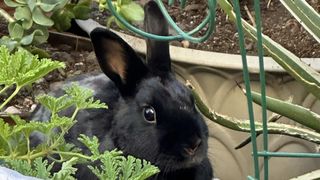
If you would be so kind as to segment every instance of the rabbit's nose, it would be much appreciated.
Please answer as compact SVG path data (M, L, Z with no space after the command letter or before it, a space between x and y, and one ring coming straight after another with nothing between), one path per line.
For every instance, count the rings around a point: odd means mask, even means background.
M193 156L197 150L201 143L201 139L197 139L195 142L188 147L184 148L184 150L189 156Z

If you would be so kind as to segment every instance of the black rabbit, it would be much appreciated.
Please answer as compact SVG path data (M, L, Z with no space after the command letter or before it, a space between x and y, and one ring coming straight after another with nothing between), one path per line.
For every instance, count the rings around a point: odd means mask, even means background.
M208 143L208 129L202 117L196 109L193 98L189 89L185 87L182 83L178 82L171 71L171 63L168 42L151 40L147 40L147 52L146 65L141 59L125 41L111 31L101 28L95 28L90 35L98 61L103 72L109 79L102 74L83 77L78 81L80 85L89 87L95 90L95 97L109 105L109 110L89 110L81 111L76 118L78 122L66 136L67 141L80 145L76 139L80 133L90 136L96 135L102 143L101 150L117 148L121 150L127 155L129 154L149 161L160 168L161 172L150 179L199 180L208 180L213 178L212 168L207 155ZM168 35L167 23L155 2L151 1L145 7L145 27L147 32L162 35ZM92 179L93 176L86 167L80 167L77 177L81 179ZM44 113L40 110L34 114L39 117Z

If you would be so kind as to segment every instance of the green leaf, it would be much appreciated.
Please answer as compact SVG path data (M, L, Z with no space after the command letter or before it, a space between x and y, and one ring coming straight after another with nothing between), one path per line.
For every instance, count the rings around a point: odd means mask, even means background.
M36 6L37 0L28 0L27 3L29 8L33 13L33 11Z
M77 5L73 8L73 12L76 19L80 19L85 20L89 18L90 16L91 8L87 6L83 5Z
M72 98L75 103L77 108L80 109L99 108L107 108L107 106L105 103L101 103L100 100L93 101L95 100L92 98L93 94L93 91L90 89L86 89L88 88L81 87L77 84L75 83L71 83L73 84L69 87L66 87L65 90L68 95Z
M77 169L73 167L72 166L76 164L78 160L78 158L74 157L69 160L63 163L60 171L56 173L54 173L52 180L73 180L76 179L72 176L75 175Z
M22 27L25 29L30 29L33 23L32 16L30 9L29 10L28 6L22 6L24 7L20 7L16 8L16 12L15 10L14 16L17 20L21 20L22 22Z
M25 86L26 85L31 84L47 74L55 69L64 67L64 63L47 59L41 59L41 60L36 63L37 62L32 61L30 65L26 65L26 67L21 69L26 72L26 74L20 77L22 78L20 79L17 78L17 85L21 86ZM18 74L21 75L21 72Z
M4 120L0 118L0 129L1 127L0 136L0 145L2 146L0 146L4 151L5 149L7 153L9 150L8 142L7 142L9 138L12 134L12 128L8 123L4 122Z
M28 0L15 0L17 3L24 4L24 5L28 3L25 2Z
M30 29L31 28L33 24L33 20L26 20L22 21L22 27L25 29Z
M91 138L83 134L80 134L80 137L77 139L81 142L89 149L93 156L92 155L93 161L98 159L100 155L99 148L99 141L97 137L95 136L94 136Z
M40 157L34 160L32 164L31 164L26 160L9 160L11 159L6 160L7 166L12 169L15 170L24 175L29 176L35 177L43 179L49 179L51 176L50 170L52 169L53 165L53 163L52 162L49 166L47 160L44 160Z
M21 39L20 43L23 45L30 45L33 41L35 36L42 36L45 34L40 30L35 30L32 34L25 36Z
M62 96L58 98L50 96L45 94L46 95L41 95L37 97L37 101L38 101L44 106L48 109L54 114L59 112L60 111L68 108L74 104L74 101L67 95Z
M62 117L54 116L56 117L51 117L50 122L52 123L49 123L53 125L52 126L58 127L62 127L62 128L66 127L70 127L75 123L77 122L75 121L69 117Z
M47 26L49 27L54 25L54 21L50 19L50 18L45 15L44 14L40 8L39 7L35 7L32 12L32 18L34 21L36 23L43 26Z
M2 38L0 40L0 46L5 46L10 52L14 50L18 45L19 47L19 45L18 41L10 39L8 36L2 36Z
M159 172L159 169L148 162L144 160L143 161L132 156L129 156L126 158L123 156L121 151L113 150L111 151L106 151L102 154L101 154L99 159L101 160L102 164L100 167L95 167L89 166L89 169L100 179L108 179L141 180L146 179Z
M60 2L59 2L52 4L40 2L38 2L37 5L45 12L51 12L56 6L60 4Z
M131 179L138 180L142 180L147 179L152 176L160 172L160 170L156 167L152 165L151 164L151 163L145 160L143 160L137 159L132 156L128 156L128 160L126 161L129 161L129 159L132 159L134 163L134 170ZM122 170L125 171L125 170L126 169Z
M55 69L60 68L65 66L63 62L53 61L49 59L38 59L38 57L31 54L27 50L20 49L16 52L10 56L8 49L1 45L0 50L0 84L8 85L17 84L17 86L21 88L23 86L31 84L50 72Z
M266 96L266 101L267 109L271 111L281 115L289 118L299 123L316 131L316 132L320 132L320 115L319 115L304 107L284 101L280 100L270 97ZM252 97L254 102L260 105L261 105L261 94L260 94L256 92L252 91Z
M59 31L64 31L68 30L71 26L71 19L75 18L74 14L73 13L69 11L68 11L59 10L55 11L51 17L51 18L54 22L54 28L58 30Z
M206 117L212 121L230 129L237 131L246 132L250 132L251 128L250 127L250 121L248 120L231 117L220 114L209 109L195 90L193 86L189 83L186 85L192 90L192 94L195 99L195 103L202 114ZM299 127L281 123L268 122L268 134L278 134L290 136L303 139L315 143L320 144L320 133L316 133L315 131L304 128ZM255 124L256 133L262 133L263 129L263 126L261 122L256 121Z
M121 0L121 5L124 5L129 4L133 1L131 0Z
M100 159L102 163L102 164L99 168L95 168L89 167L95 175L99 177L101 179L116 179L118 178L121 171L121 159L123 159L121 152L117 154L116 155L112 153L112 151L110 152L105 152L101 158Z
M8 29L9 29L9 33L12 38L17 39L21 39L23 37L24 31L23 27L18 23L16 22L12 22L14 23L10 23Z
M17 7L15 11L14 16L17 20L29 21L32 20L32 16L31 12L29 8L25 6L21 6L23 7Z
M7 158L6 163L8 166L10 168L17 171L22 174L28 176L33 176L33 172L31 164L27 163L29 162L25 160L14 160L8 159Z
M16 7L23 6L23 4L16 3L15 1L9 0L4 0L5 4L10 7Z
M97 8L99 8L99 12L103 12L104 10L108 8L106 4L99 3L99 7Z
M144 17L144 11L142 7L138 4L134 2L130 2L129 4L125 4L121 6L120 10L121 16L122 14L125 18L127 20L131 22L133 21L137 22L139 21L143 21Z
M11 117L14 121L16 124L13 129L11 133L13 134L17 134L21 133L28 138L33 131L37 131L42 132L45 134L53 130L54 128L59 127L68 127L72 125L73 125L73 123L71 119L66 117L60 117L62 118L56 117L55 116L54 120L51 120L50 123L49 123L45 121L33 121L27 122L27 121L22 119L18 116L11 116Z
M54 11L65 8L66 5L67 7L69 0L58 0L59 4L55 7L53 11Z
M52 163L49 165L48 166L48 162L47 160L43 160L40 156L39 158L36 158L33 162L33 168L35 171L33 175L34 176L38 178L45 179L49 179L51 177L51 173L50 172L52 168L54 163Z
M40 30L43 34L44 35L40 35L34 34L34 39L32 44L35 45L37 45L47 42L48 36L49 38L49 33L47 27L38 25L39 24L34 24L33 29L38 30L36 31ZM32 34L34 31L32 32L31 30Z
M308 32L320 43L320 15L304 0L280 0L280 1L287 9Z

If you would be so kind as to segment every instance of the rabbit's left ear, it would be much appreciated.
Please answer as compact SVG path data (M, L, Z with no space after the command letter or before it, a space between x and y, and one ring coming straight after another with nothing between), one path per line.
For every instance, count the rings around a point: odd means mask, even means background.
M166 41L159 41L148 39L147 40L147 61L148 65L153 71L158 72L165 72L171 71L171 63L169 51L169 43ZM145 5L144 10L145 10L144 27L146 32L154 34L163 36L167 36L168 34L168 24L157 4L153 1L151 0Z
M122 39L114 33L108 30L101 28L95 28L90 34L91 39L97 59L99 63L101 69L115 84L123 95L129 95L135 92L136 85L148 74L148 70L140 58L130 46Z

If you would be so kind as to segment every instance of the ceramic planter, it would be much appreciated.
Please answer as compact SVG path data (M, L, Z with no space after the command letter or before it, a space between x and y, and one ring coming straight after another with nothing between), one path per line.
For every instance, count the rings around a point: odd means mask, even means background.
M175 73L181 81L190 80L195 86L206 104L214 110L220 113L241 119L248 119L247 111L246 98L238 87L236 82L244 85L242 75L240 55L235 55L202 51L171 46L170 49ZM250 135L249 134L230 130L207 120L210 132L209 145L209 156L212 161L216 176L223 180L246 179L253 171L253 166L251 156L252 149L250 144L239 150L233 149ZM310 109L315 112L320 113L320 103L314 96L309 93L297 82L292 78L278 65L270 58L265 58L267 93L270 96L285 100L293 97L293 103L300 104ZM269 175L270 179L287 179L301 175L316 169L320 169L320 163L319 159L285 158L271 158L269 167L270 171ZM309 142L290 137L275 135L269 135L269 151L298 152L308 152L317 153L317 146ZM75 48L90 50L91 47L89 39L71 36L59 33L52 33L49 40L54 39L53 43L65 42L67 37ZM259 90L258 57L250 56L248 59L249 68L251 72L251 85L253 90ZM116 32L138 52L144 54L146 47L144 40L122 33ZM302 59L319 71L320 69L320 58ZM255 120L261 119L261 110L260 106L254 105ZM300 126L285 118L281 118L278 122L284 122ZM262 141L260 136L258 139L258 147L262 150ZM262 161L260 161L261 171L263 167ZM269 117L272 112L268 112Z

